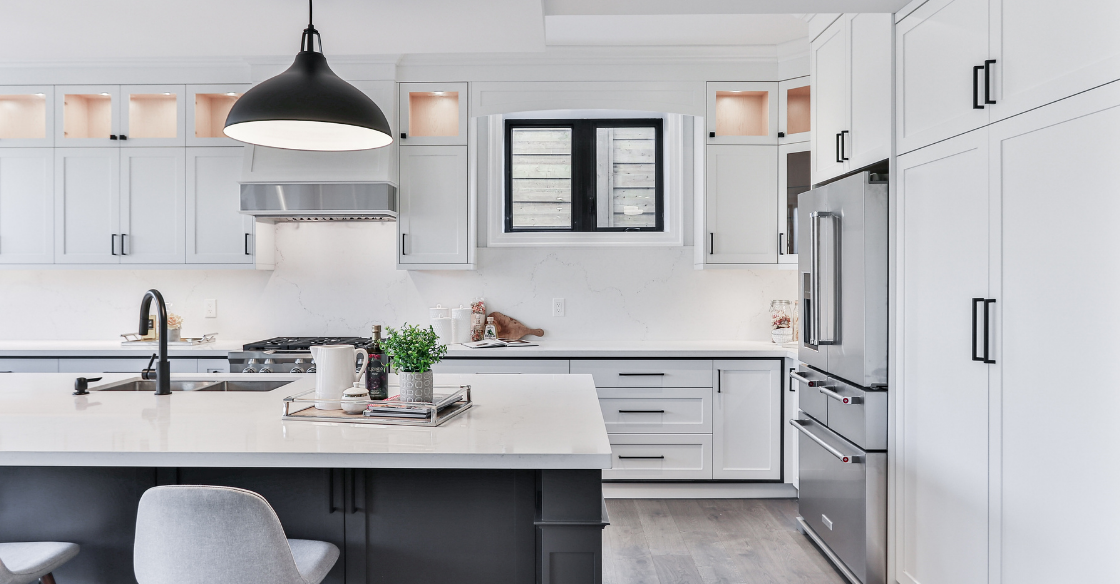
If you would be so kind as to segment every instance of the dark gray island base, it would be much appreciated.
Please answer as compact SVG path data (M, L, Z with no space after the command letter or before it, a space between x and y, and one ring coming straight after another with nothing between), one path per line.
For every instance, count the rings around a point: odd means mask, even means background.
M71 584L135 583L132 560L137 504L149 487L173 484L200 484L238 487L261 493L275 509L288 537L333 542L343 554L324 582L331 584L429 584L448 581L460 584L599 584L602 580L602 529L605 523L600 470L218 468L21 467L1 467L0 472L0 541L68 541L81 545L81 554L55 572L60 583Z

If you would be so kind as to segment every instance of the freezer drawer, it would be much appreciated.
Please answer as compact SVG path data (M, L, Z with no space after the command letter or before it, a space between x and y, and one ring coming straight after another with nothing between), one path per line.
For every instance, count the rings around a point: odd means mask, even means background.
M823 420L830 429L861 448L872 451L882 451L887 449L887 390L867 390L830 377L825 385L815 389L827 402L827 419Z
M828 382L828 377L822 373L802 365L799 368L790 372L790 388L798 392L798 405L800 410L808 414L821 423L827 424L828 398L817 389L820 385Z
M799 469L799 512L806 524L863 584L886 584L886 453L865 452L800 411L798 420L789 421L801 431L798 437Z
M599 401L608 433L712 433L712 388L598 388Z
M613 468L603 471L603 479L690 480L712 479L712 434L608 434L611 446Z

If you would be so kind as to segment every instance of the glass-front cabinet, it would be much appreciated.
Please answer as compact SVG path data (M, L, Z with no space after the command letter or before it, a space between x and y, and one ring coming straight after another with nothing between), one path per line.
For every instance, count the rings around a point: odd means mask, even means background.
M184 146L184 128L185 124L184 107L184 85L141 85L121 87L120 140L121 147L174 146Z
M400 83L400 124L400 145L467 145L468 95L468 83Z
M226 117L236 101L250 88L250 84L226 84L222 85L186 85L186 145L191 146L240 146L244 143L225 137L224 130Z
M749 144L766 145L778 143L779 122L778 117L778 84L773 82L708 82L707 88L706 125L708 144Z
M809 141L811 136L811 111L810 107L811 97L810 76L805 76L778 83L779 108L779 143L784 144Z
M54 119L50 106L53 102L54 87L50 86L0 86L0 147L51 147L54 142Z
M56 86L54 115L55 119L55 147L74 147L119 146L120 124L119 106L120 98L120 87L115 85L105 86Z
M798 265L798 250L799 228L797 214L799 195L811 189L811 143L807 142L792 143L778 146L778 201L778 246L779 250L778 263Z

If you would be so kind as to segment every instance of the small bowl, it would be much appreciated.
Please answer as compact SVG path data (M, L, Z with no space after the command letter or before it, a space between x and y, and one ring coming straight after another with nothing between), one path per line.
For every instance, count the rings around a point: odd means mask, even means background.
M368 390L356 388L351 388L344 391L341 400L341 406L344 412L348 414L362 414L366 408L369 397Z

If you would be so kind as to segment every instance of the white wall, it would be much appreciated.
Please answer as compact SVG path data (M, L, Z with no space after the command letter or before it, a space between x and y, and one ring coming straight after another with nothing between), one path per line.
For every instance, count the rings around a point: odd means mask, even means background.
M428 306L468 304L475 296L485 296L489 310L503 311L531 326L545 328L547 338L575 340L769 340L769 300L796 297L794 271L693 270L691 248L622 248L478 249L478 271L410 272L394 270L395 223L287 224L277 228L278 265L274 272L238 271L54 270L0 271L0 339L114 339L120 333L134 331L142 293L156 287L185 319L184 332L189 335L218 331L225 340L254 340L277 335L368 334L372 323L399 326L403 321L426 323ZM566 298L567 317L550 317L550 299ZM203 299L218 299L218 319L202 318Z

